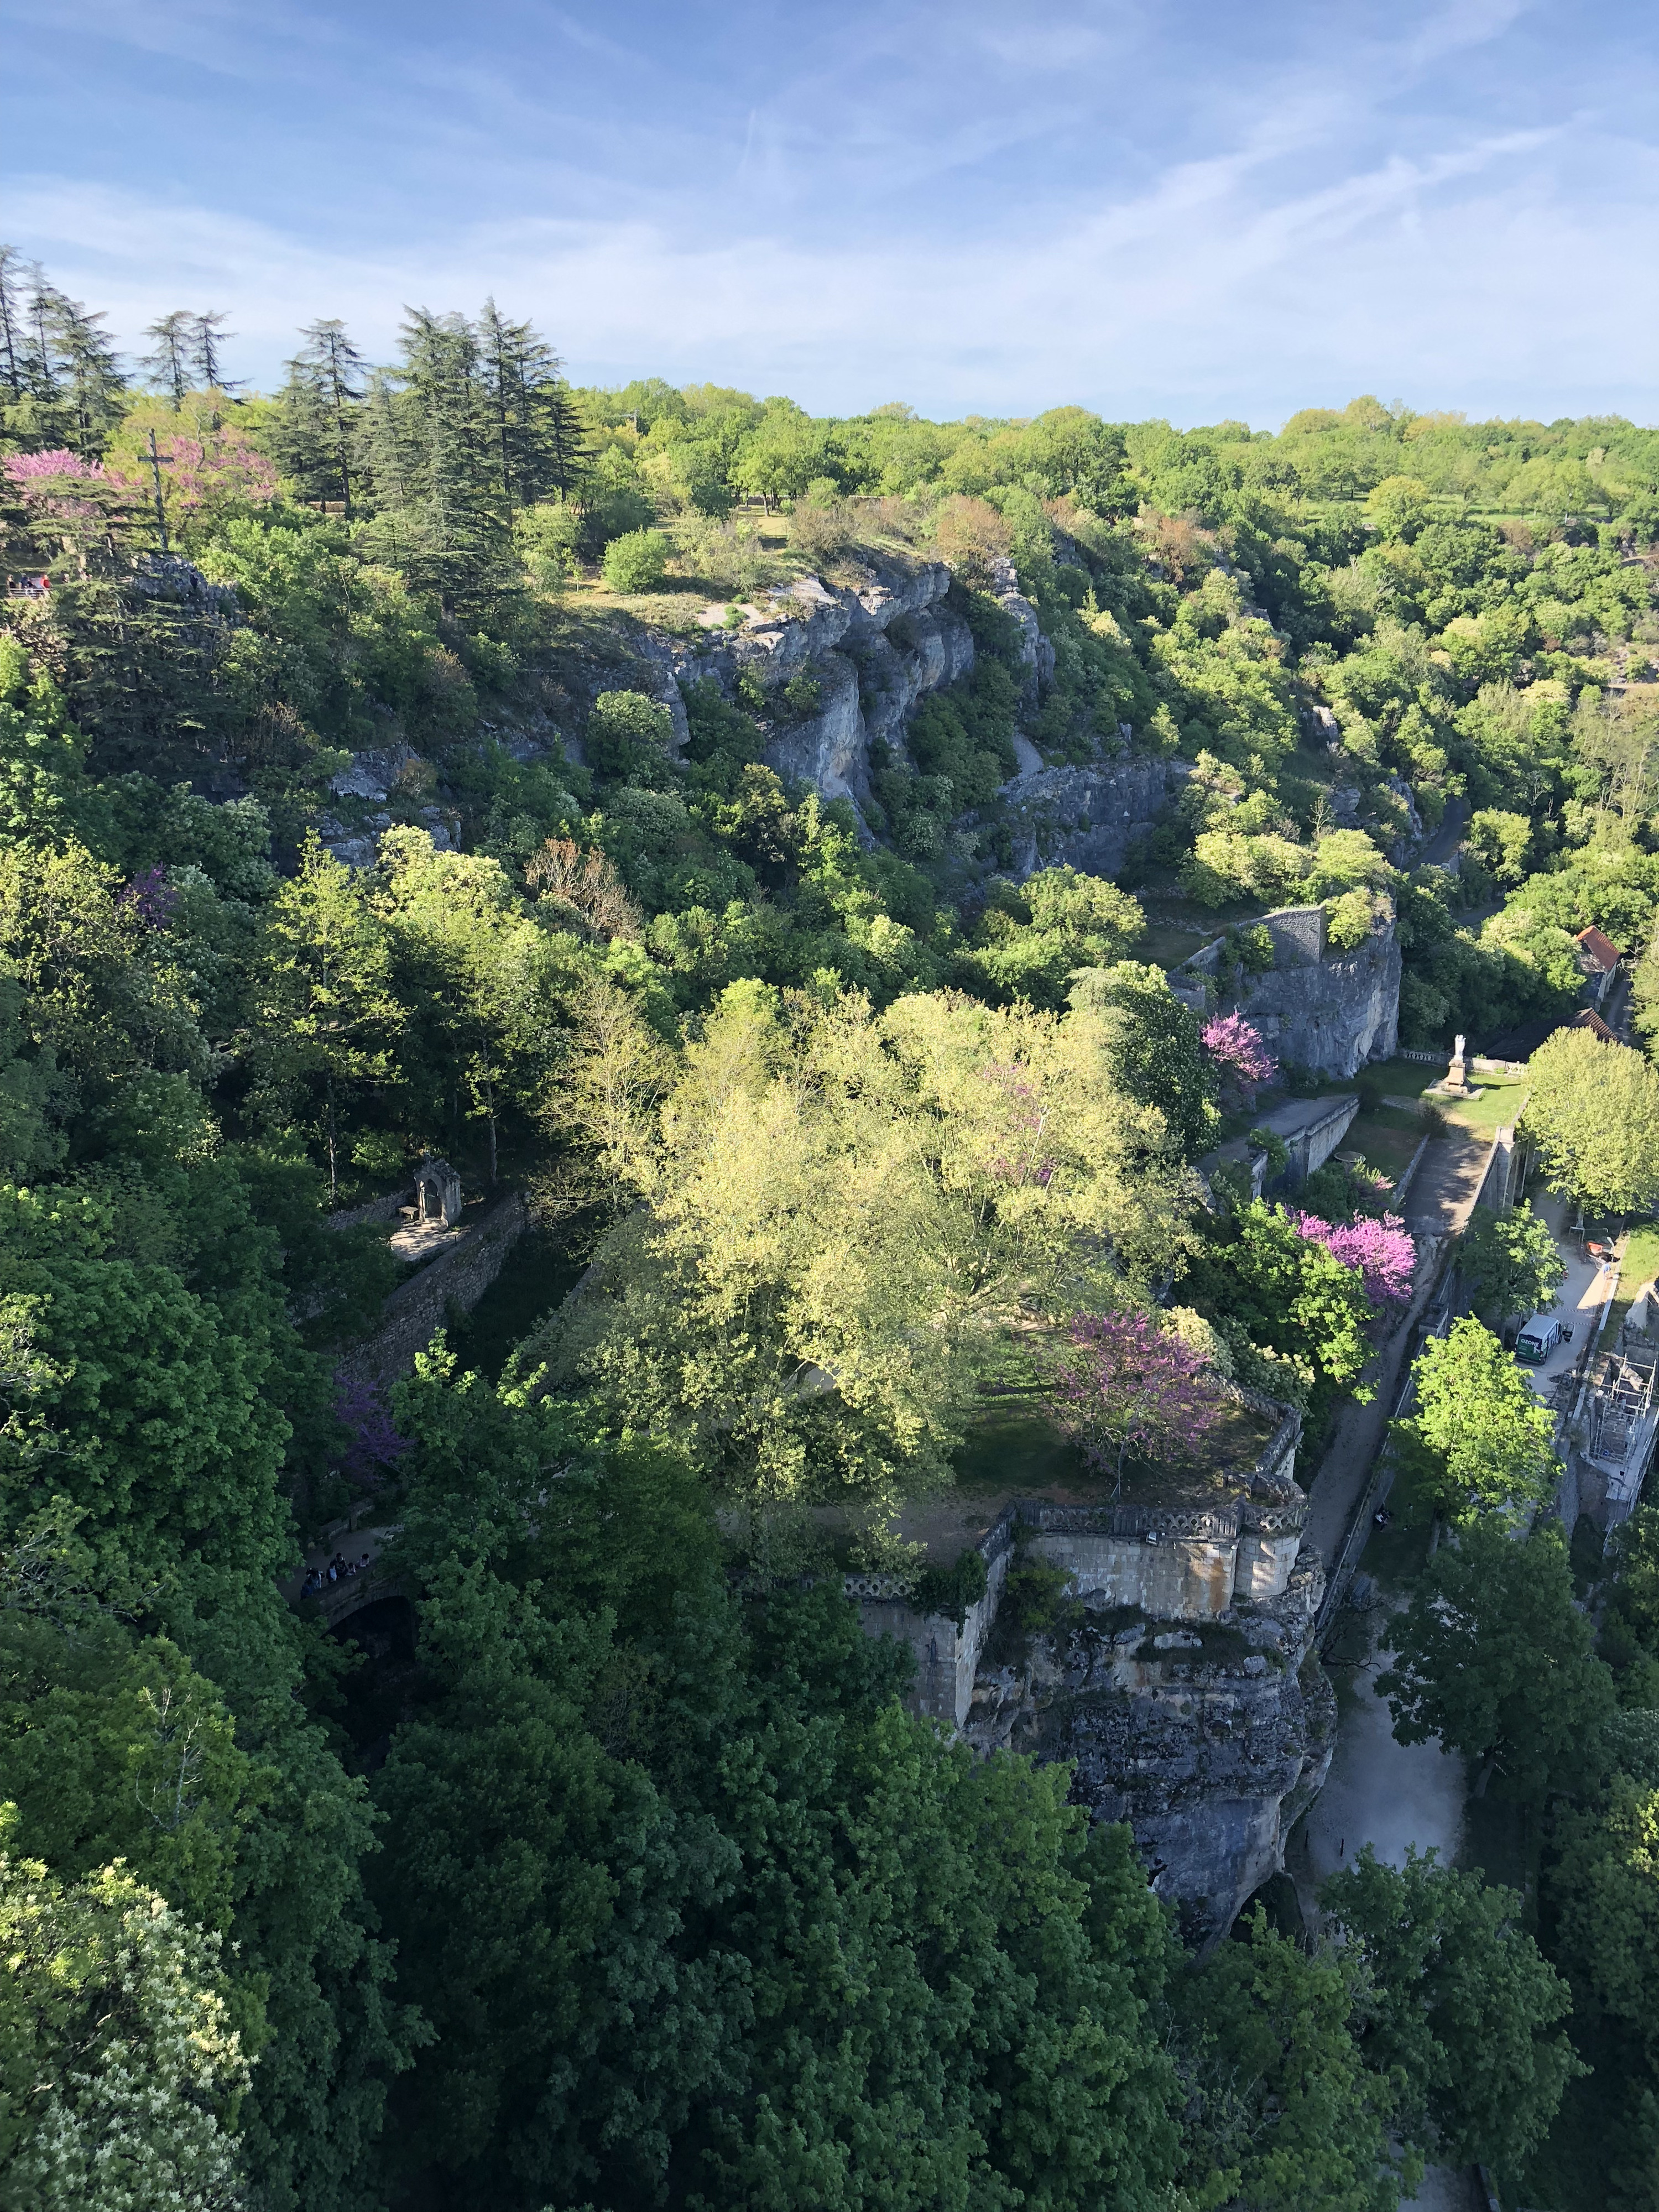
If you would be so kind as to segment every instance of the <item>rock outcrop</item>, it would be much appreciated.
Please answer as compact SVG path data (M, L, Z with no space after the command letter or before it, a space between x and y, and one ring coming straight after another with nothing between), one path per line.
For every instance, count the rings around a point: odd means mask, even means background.
M1327 942L1327 919L1322 907L1279 909L1261 918L1273 945L1273 966L1253 974L1232 961L1224 939L1217 939L1170 975L1171 988L1198 1012L1239 1011L1258 1029L1277 1056L1328 1076L1350 1079L1367 1060L1391 1057L1397 1046L1401 961L1391 914L1379 916L1364 941L1352 948L1333 950Z
M951 580L945 564L871 556L849 586L832 586L814 576L803 577L755 610L742 629L695 654L685 674L713 676L728 689L745 670L758 677L769 701L778 700L791 678L807 675L820 686L817 710L793 720L773 720L763 757L780 775L810 784L828 798L848 797L860 810L871 798L870 748L879 741L903 755L905 723L920 699L970 672L975 651L968 623L945 605Z
M1128 1821L1160 1894L1177 1901L1192 1935L1206 1941L1223 1936L1249 1895L1283 1863L1285 1841L1294 1822L1324 1783L1335 1743L1335 1698L1312 1644L1324 1575L1316 1554L1298 1558L1282 1593L1261 1601L1239 1598L1212 1623L1175 1626L1085 1599L1080 1626L1025 1639L1007 1656L990 1646L963 1735L982 1752L1000 1746L1076 1765L1073 1794L1098 1820Z
M886 1576L848 1576L866 1632L908 1641L917 1657L912 1705L957 1731L981 1753L1004 1746L1076 1765L1074 1796L1102 1820L1129 1821L1161 1893L1177 1901L1200 1937L1222 1934L1248 1897L1280 1864L1287 1832L1324 1780L1334 1741L1334 1703L1312 1645L1325 1577L1316 1553L1303 1547L1308 1501L1293 1477L1300 1417L1241 1392L1222 1465L1188 1492L1139 1503L1079 1501L1073 1492L1013 1498L980 1527L974 1545L986 1562L986 1590L958 1621L913 1611L903 1584ZM1028 1636L1007 1621L1002 1602L1010 1571L1021 1563L1064 1570L1071 1602L1056 1628Z
M780 775L807 783L828 798L848 798L861 811L871 797L871 747L882 743L904 758L907 724L921 700L972 672L976 651L969 623L947 604L952 577L945 563L868 553L840 586L808 574L749 608L740 628L714 631L696 645L658 639L655 652L663 669L687 681L712 677L729 695L744 672L757 676L769 702L778 702L792 678L808 676L820 687L816 710L790 720L774 712L763 757ZM1023 710L1033 710L1054 673L1054 653L1033 606L1020 592L1012 562L996 562L990 593L1019 629ZM1030 868L1044 864L1048 817L1075 817L1087 802L1070 790L1031 794ZM1022 771L1045 774L1035 746L1016 736ZM1097 812L1103 823L1109 811L1103 798ZM1157 780L1161 806L1164 771Z
M1013 828L1014 860L1010 872L1019 881L1042 867L1062 863L1114 880L1122 872L1132 848L1159 820L1176 778L1190 772L1188 764L1152 757L1087 766L1045 767L1031 749L1035 763L1003 787Z

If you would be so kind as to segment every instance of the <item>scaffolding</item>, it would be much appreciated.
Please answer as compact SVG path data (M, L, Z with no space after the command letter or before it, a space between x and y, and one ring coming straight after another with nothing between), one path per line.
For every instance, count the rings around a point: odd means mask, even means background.
M1597 1357L1592 1373L1589 1407L1589 1457L1607 1476L1607 1500L1609 1525L1627 1516L1637 1500L1659 1427L1659 1407L1656 1407L1656 1388L1659 1379L1659 1346L1628 1345Z

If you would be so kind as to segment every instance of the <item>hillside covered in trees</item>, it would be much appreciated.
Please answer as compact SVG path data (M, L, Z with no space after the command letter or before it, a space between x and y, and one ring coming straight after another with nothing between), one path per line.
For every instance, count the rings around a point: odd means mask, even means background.
M1338 947L1393 920L1407 1043L1555 1024L1578 1004L1583 929L1644 954L1659 908L1659 433L1619 421L1476 423L1362 399L1265 431L1112 423L1066 406L1026 422L926 422L899 404L840 421L716 386L574 388L545 338L502 313L411 313L397 362L370 366L337 320L310 325L278 391L242 391L222 317L180 311L127 363L102 321L0 249L0 1767L8 1972L0 2014L0 2207L1391 2207L1428 2157L1483 2161L1517 2184L1579 2072L1583 2016L1618 2066L1621 2203L1649 2203L1659 2084L1632 1966L1650 1940L1654 1624L1637 1574L1598 1655L1547 1532L1498 1554L1559 1650L1548 1745L1509 1764L1578 1881L1561 1910L1440 1866L1357 1867L1331 1893L1343 1948L1305 1947L1257 1914L1206 1956L1187 1949L1123 1826L1090 1825L1060 1766L969 1750L904 1707L909 1655L861 1634L841 1574L932 1572L896 1533L902 1503L946 1488L988 1392L1099 1407L1073 1430L1119 1479L1181 1455L1175 1427L1074 1376L1103 1316L1196 1403L1225 1380L1297 1410L1314 1445L1356 1389L1399 1285L1373 1266L1387 1186L1333 1165L1297 1216L1197 1172L1274 1074L1209 1033L1169 988L1158 941L1233 931L1243 964L1262 908L1319 903ZM780 773L767 757L823 711L818 680L720 648L798 618L803 579L846 592L933 569L972 665L927 687L854 799ZM401 1273L380 1228L340 1219L400 1193L428 1152L453 1160L471 1196L521 1189L536 1217L512 1301L453 1325L386 1394L341 1376ZM1006 787L1021 771L1156 759L1183 771L1115 883L1060 863L1017 869ZM370 1664L306 1601L300 1563L353 1506L388 1525L414 1626ZM1465 1480L1443 1436L1420 1446L1465 1563L1551 1471L1487 1375L1496 1456ZM1402 1631L1401 1705L1480 1757L1536 1733L1522 1680L1501 1717L1441 1715L1435 1613ZM1643 1057L1611 1045L1626 1071L1632 1175L1606 1209L1645 1211L1659 1194L1659 1119ZM1020 1602L1048 1629L1065 1600L1031 1570Z

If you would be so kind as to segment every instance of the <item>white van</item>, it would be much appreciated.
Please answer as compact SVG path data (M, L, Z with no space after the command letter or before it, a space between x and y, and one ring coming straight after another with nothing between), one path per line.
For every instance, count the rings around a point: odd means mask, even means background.
M1535 1313L1523 1326L1516 1340L1514 1356L1521 1364L1536 1366L1543 1364L1555 1346L1572 1341L1572 1328L1563 1321L1545 1313Z

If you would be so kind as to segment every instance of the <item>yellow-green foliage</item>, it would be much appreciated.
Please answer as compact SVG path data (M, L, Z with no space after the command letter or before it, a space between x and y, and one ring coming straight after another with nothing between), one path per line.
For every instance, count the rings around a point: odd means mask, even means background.
M593 1013L569 1102L633 1205L602 1242L591 1287L560 1319L547 1344L559 1374L592 1388L620 1422L678 1436L721 1480L763 1496L793 1497L832 1479L866 1487L937 1469L965 1419L976 1379L1000 1358L1007 1329L1091 1300L1108 1302L1185 1246L1194 1187L1159 1113L1125 1098L1109 1080L1107 1031L1094 1013L1048 1016L927 994L902 999L879 1015L853 996L828 1006L741 984L726 990L696 1040L671 1059L608 1003Z

